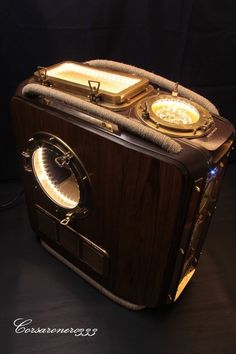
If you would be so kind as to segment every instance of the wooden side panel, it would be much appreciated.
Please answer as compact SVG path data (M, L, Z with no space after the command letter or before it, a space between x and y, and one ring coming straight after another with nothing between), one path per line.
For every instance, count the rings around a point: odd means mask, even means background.
M91 179L93 199L89 216L83 219L74 220L71 224L72 228L105 250L109 256L109 265L106 279L94 275L95 279L117 295L135 303L156 307L164 280L166 265L170 248L174 238L179 237L180 227L183 217L182 209L184 205L185 182L182 173L173 165L166 161L159 161L158 156L154 157L138 151L134 148L128 148L80 127L74 118L73 122L66 114L61 114L49 108L41 108L20 99L13 99L12 108L19 152L26 149L27 140L35 133L42 131L53 134L63 140L77 154L84 165ZM23 177L25 185L32 226L37 233L37 224L35 217L36 203L59 219L64 216L64 211L60 210L56 213L56 207L44 194L39 188L35 189L35 183L33 173L23 171ZM93 276L93 272L88 275Z

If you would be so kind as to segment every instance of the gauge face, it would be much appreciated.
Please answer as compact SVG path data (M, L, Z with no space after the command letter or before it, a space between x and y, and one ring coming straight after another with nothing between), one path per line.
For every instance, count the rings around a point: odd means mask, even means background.
M153 102L151 108L154 114L160 119L169 123L180 125L187 125L196 123L200 119L200 115L197 109L192 105L187 102L164 98L163 99L159 99Z
M32 156L32 164L34 173L37 179L39 184L43 190L51 200L59 206L68 209L73 209L79 204L80 200L80 188L77 180L71 168L67 165L63 166L57 163L57 160L60 156L59 151L50 149L49 147L44 146L37 148L34 152Z

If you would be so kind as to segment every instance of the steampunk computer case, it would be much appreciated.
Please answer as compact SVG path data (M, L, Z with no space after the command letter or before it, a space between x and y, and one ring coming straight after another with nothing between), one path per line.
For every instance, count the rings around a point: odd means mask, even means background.
M141 309L175 301L195 271L214 208L234 139L234 131L231 123L221 117L210 102L189 90L144 70L118 63L97 60L86 63L63 62L48 68L39 67L31 78L21 84L12 100L11 106L28 208L31 224L45 248L110 298L131 309Z

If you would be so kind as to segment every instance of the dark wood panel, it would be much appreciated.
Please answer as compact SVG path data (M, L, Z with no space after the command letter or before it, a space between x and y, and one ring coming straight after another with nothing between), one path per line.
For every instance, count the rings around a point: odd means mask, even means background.
M169 257L173 255L173 244L177 252L180 242L193 184L193 180L206 170L207 163L206 156L199 148L194 148L191 144L185 149L184 156L191 155L195 160L189 161L189 166L185 164L179 155L171 156L164 154L152 153L142 145L138 146L133 144L114 141L109 135L105 136L97 133L96 129L86 129L67 113L58 112L50 107L42 106L15 98L12 107L19 151L26 149L27 140L36 133L42 131L52 134L63 140L78 156L83 163L91 180L92 190L92 200L88 216L81 219L76 218L70 223L70 227L106 251L109 256L109 267L105 278L94 276L93 271L86 271L86 265L82 265L76 261L79 266L97 281L115 294L135 303L151 306L157 306L160 300L161 293L171 275L165 273L170 261ZM53 215L59 220L65 217L65 210L56 207L45 195L40 188L35 188L36 183L33 174L23 170L26 191L31 221L33 228L37 233L37 223L35 219L35 204L38 204ZM86 257L94 262L94 266L102 271L100 259L92 257L88 249ZM70 243L69 239L63 241L66 249L73 253L73 239ZM191 176L187 172L195 169L197 174ZM68 256L66 252L62 248L62 253ZM60 246L56 245L56 249L60 251Z

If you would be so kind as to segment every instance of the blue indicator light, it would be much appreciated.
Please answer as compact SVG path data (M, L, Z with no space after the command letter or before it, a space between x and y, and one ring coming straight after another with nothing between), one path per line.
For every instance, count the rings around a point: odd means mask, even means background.
M215 177L217 175L218 169L217 167L210 169L209 174L213 177Z

